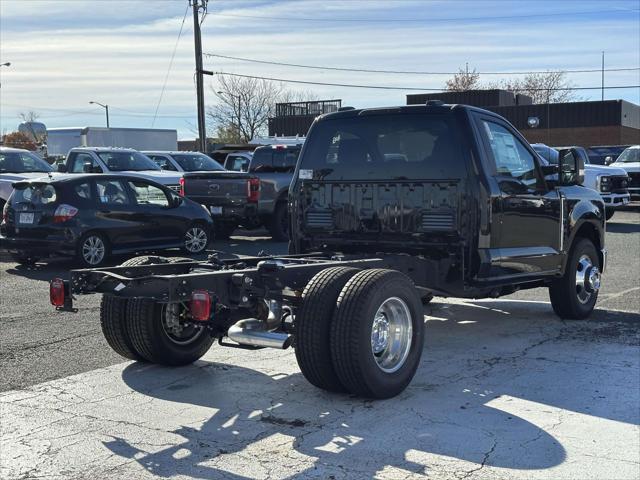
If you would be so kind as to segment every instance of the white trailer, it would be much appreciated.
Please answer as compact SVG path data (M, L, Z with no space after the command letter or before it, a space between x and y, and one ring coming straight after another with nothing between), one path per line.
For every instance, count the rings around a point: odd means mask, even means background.
M53 128L47 129L47 155L52 156L66 156L69 150L75 147L115 147L130 148L138 150L152 150L173 151L177 150L177 131L169 129L121 128L84 127L73 127L69 128Z

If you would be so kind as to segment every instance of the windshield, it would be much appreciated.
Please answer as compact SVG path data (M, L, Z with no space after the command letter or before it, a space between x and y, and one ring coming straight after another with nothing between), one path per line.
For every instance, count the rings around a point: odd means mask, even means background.
M299 177L332 180L344 180L457 178L464 176L464 160L455 135L456 130L451 116L431 114L390 114L359 116L323 120L315 125L300 163Z
M640 148L629 148L624 151L620 155L615 162L627 163L631 163L640 162Z
M110 171L130 171L161 170L161 168L148 157L138 152L133 151L109 151L107 152L98 152L98 155L107 166Z
M0 173L16 173L39 172L50 172L54 170L49 164L34 154L29 152L0 152Z
M226 170L219 163L207 156L202 154L173 154L171 155L184 171L190 172L197 171L217 171Z

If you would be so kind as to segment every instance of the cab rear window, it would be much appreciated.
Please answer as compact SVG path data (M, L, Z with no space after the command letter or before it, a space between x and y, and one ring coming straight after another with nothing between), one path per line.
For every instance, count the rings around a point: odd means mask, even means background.
M464 160L456 138L453 120L450 116L425 114L363 116L324 120L314 126L300 164L300 177L331 180L371 180L460 178L464 171Z
M57 193L55 187L49 184L33 184L24 186L17 185L12 196L12 204L29 203L35 206L51 204L55 202L57 198Z

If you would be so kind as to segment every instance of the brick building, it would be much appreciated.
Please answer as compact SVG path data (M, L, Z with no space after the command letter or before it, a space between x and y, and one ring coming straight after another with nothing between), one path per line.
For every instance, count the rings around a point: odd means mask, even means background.
M407 105L422 104L429 100L441 100L446 103L462 103L487 109L499 114L507 119L532 143L540 142L553 146L576 145L586 147L597 145L623 145L640 143L640 106L623 100L614 100L540 104L531 104L530 96L518 95L502 90L478 90L463 92L448 92L428 94L407 94Z

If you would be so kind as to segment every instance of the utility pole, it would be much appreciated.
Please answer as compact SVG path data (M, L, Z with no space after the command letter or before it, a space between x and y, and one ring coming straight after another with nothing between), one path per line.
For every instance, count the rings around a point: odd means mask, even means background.
M602 87L601 92L602 92L601 96L601 100L604 101L604 85L605 65L605 54L603 50L602 52L602 64L601 81L601 85Z
M197 105L198 127L199 136L197 144L197 149L201 152L206 153L206 148L207 144L206 137L204 98L203 65L202 58L202 47L199 14L201 8L205 14L206 12L208 0L189 0L193 9L194 31L195 56L196 72Z

